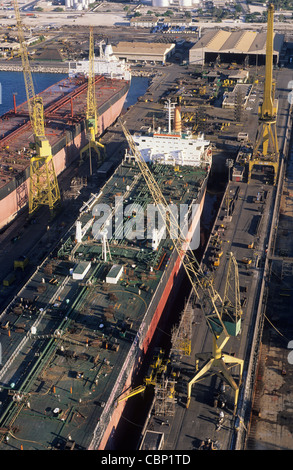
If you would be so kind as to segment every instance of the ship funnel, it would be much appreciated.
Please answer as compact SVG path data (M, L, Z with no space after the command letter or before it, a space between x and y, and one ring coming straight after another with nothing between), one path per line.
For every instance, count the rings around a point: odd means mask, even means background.
M106 44L105 51L105 57L108 58L112 55L113 55L113 52L112 45L108 44L107 46Z
M181 120L181 110L180 106L177 105L175 108L174 121L174 129L175 133L181 134L182 129Z

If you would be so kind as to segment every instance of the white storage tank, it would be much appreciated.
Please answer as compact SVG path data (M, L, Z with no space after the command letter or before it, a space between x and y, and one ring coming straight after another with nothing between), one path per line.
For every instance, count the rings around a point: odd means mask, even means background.
M169 0L152 0L152 6L157 7L169 7L170 3Z
M179 5L184 8L185 7L192 7L193 3L193 0L179 0Z

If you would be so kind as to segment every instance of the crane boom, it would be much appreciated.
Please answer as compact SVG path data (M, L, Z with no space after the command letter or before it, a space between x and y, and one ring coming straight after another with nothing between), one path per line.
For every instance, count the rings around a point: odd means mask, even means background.
M266 49L266 59L265 76L264 95L263 102L261 108L261 114L263 118L268 117L272 117L275 115L274 104L274 97L273 74L273 41L274 37L273 30L274 4L270 4L268 8L267 32Z
M42 98L35 95L35 93L31 71L28 57L28 53L26 43L24 36L21 18L18 4L17 0L14 0L14 7L16 19L19 40L20 46L20 51L22 63L27 99L29 114L33 130L35 136L44 136L45 134L44 124L43 105Z
M87 101L87 117L88 125L90 129L91 136L94 140L97 132L97 109L96 105L95 84L94 61L94 44L93 29L94 28L90 27L89 53L89 67L88 78Z
M19 8L17 0L13 0L19 39L21 56L27 99L29 115L34 137L36 154L30 160L30 174L29 197L29 215L31 216L41 205L48 206L52 214L57 204L60 202L60 191L54 166L52 152L50 144L45 134L45 126L43 102L41 96L36 96L34 88L27 50Z
M242 310L240 297L239 280L238 266L235 257L231 251L229 257L227 273L223 299L223 303L221 307L222 317L226 315L231 317L231 321L233 318L237 324L242 315Z
M94 40L93 29L94 28L90 27L89 50L89 63L88 80L87 99L86 122L86 127L88 142L80 151L80 159L82 160L84 152L89 151L90 167L90 174L92 173L91 150L93 149L98 156L98 160L103 160L105 149L103 145L95 138L98 132L98 118L96 98L95 83L96 77L95 79L94 58L95 58L94 51Z
M273 55L274 33L274 5L270 4L268 7L267 34L266 41L266 52L265 75L263 101L259 108L259 122L257 136L249 162L248 167L248 183L250 182L253 165L262 165L271 166L274 171L274 184L276 183L279 163L279 150L276 125L278 109L278 103L275 97L275 82L273 79Z

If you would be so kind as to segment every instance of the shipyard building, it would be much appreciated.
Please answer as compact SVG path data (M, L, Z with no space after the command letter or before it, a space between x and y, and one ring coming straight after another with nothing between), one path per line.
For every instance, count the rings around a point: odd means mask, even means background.
M119 42L117 45L112 47L114 55L120 60L124 59L128 62L133 62L137 63L150 62L165 64L167 59L174 54L175 50L175 43L170 44L158 43L129 42Z
M205 63L220 61L219 62L229 63L231 62L263 65L265 64L266 48L266 32L244 31L211 30L205 33L190 50L189 55L189 64L202 65ZM280 54L284 40L283 34L274 33L274 44L273 63L278 64Z

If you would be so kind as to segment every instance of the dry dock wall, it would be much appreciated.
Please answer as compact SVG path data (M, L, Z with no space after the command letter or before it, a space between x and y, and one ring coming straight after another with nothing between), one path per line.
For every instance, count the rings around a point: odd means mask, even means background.
M241 405L236 423L237 434L234 447L236 451L244 448L246 439L248 436L249 424L251 412L255 382L258 365L259 361L259 357L266 305L266 300L270 270L270 258L273 254L275 241L277 233L277 223L280 206L280 201L283 187L284 175L286 168L286 164L292 131L292 106L291 104L288 114L286 129L280 153L281 158L279 174L271 223L268 238L268 245L264 268L264 273L260 287L259 298L256 315L255 325L251 349L251 354L243 389L240 398Z

